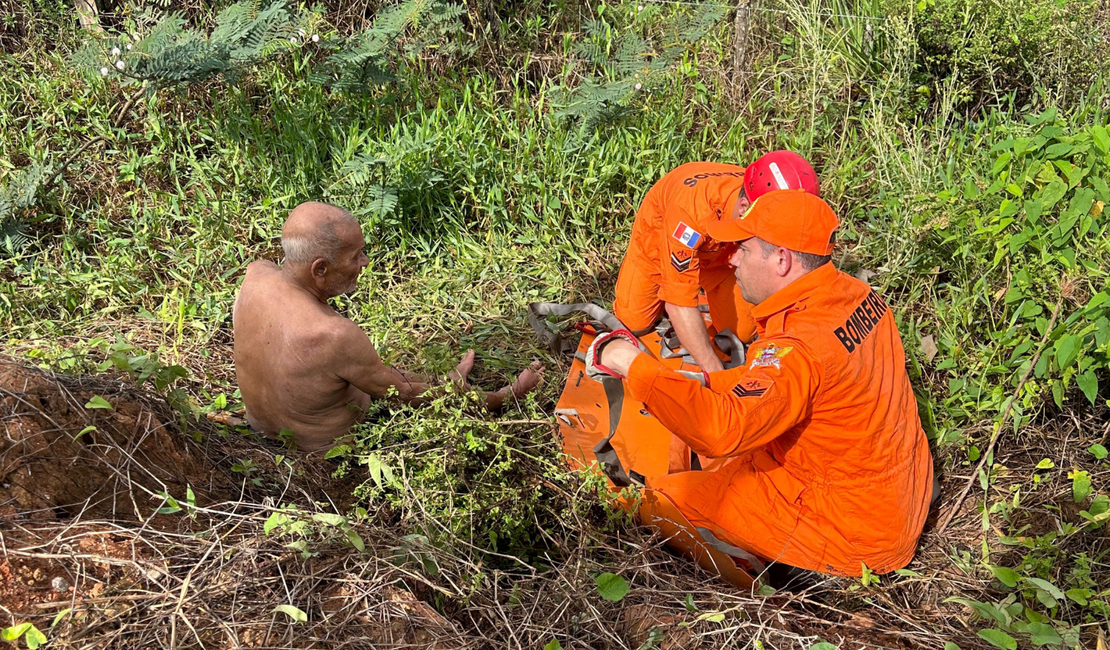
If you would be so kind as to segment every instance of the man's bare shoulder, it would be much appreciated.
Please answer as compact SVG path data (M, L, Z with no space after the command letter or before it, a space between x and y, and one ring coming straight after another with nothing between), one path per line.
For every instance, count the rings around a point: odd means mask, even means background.
M348 318L338 314L334 314L320 319L314 323L312 335L313 344L332 360L340 361L364 360L369 355L376 353L373 345L365 331Z
M272 261L268 260L257 260L248 264L246 271L246 277L263 276L280 272L280 267Z

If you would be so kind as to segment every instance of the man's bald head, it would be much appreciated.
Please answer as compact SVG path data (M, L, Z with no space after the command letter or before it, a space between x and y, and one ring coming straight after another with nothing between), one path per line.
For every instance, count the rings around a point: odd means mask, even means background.
M356 218L343 208L320 202L306 202L299 205L291 211L282 229L282 246L287 263L296 265L309 264L320 258L334 263L337 256L345 247L350 247L356 230L361 241L361 229Z

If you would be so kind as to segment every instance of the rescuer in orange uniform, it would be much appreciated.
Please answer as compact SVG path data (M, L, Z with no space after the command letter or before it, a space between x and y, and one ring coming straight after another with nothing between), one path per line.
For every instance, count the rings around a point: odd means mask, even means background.
M699 291L704 290L713 324L717 331L730 330L744 343L750 342L755 331L749 304L739 295L728 260L734 248L707 235L710 224L740 216L753 200L774 189L803 189L815 195L820 193L815 171L803 157L790 151L774 151L763 156L747 167L708 162L687 163L669 172L649 190L640 207L633 226L631 240L618 277L613 313L630 329L641 334L655 325L665 310L681 344L701 368L711 372L724 368L712 349L706 325L698 309Z
M711 224L707 233L719 242L740 241L730 260L743 298L752 304L759 340L751 347L745 367L704 374L704 383L667 369L632 344L630 332L600 335L586 354L590 370L625 377L628 394L643 402L649 412L701 456L734 458L719 470L678 472L657 479L648 487L666 494L696 527L709 529L720 540L773 561L822 572L860 576L863 563L879 574L903 567L912 559L928 510L932 487L932 460L905 368L904 350L889 306L865 283L836 270L830 261L838 219L826 203L805 191L774 191L759 198L741 218Z

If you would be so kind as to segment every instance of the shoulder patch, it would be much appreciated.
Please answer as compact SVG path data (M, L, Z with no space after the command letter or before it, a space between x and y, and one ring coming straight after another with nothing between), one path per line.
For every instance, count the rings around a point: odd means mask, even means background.
M670 261L672 266L680 273L684 273L690 270L693 256L691 251L680 249L670 254Z
M672 235L675 239L684 245L695 249L702 236L702 235L681 221L676 228Z
M734 386L731 392L737 397L741 398L750 397L762 397L774 384L773 380L760 377L748 377L743 379Z
M754 357L749 367L753 369L759 367L770 367L781 368L780 359L786 356L793 350L793 346L785 347L779 347L772 344L754 351Z

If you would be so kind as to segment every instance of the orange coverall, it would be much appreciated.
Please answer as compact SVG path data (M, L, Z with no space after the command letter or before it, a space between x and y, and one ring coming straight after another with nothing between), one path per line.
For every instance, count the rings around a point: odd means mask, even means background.
M933 468L931 454L917 414L917 405L906 372L903 346L889 308L868 285L836 270L831 262L803 276L753 309L760 339L750 349L748 366L709 374L709 387L666 368L649 355L639 355L630 367L627 389L650 413L700 455L734 459L719 470L681 472L657 478L650 487L668 495L695 526L709 528L719 539L769 559L802 568L843 575L861 576L861 562L880 574L903 567L912 559L930 504Z
M741 298L728 259L734 245L713 241L706 234L706 223L722 219L731 219L733 208L743 186L744 167L708 162L692 162L675 168L652 186L639 208L632 230L631 240L617 280L613 313L632 331L642 331L654 325L661 315L666 301L677 306L697 307L700 290L704 289L714 327L719 331L730 329L745 343L752 339L755 329L750 313L751 305Z

